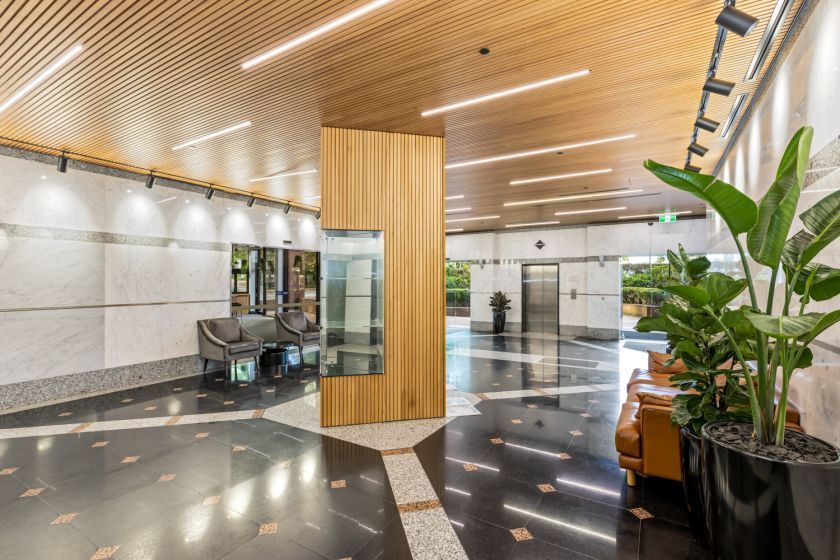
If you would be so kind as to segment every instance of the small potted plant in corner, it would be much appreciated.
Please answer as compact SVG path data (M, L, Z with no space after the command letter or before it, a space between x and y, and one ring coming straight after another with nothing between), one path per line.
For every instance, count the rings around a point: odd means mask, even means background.
M646 161L644 166L667 184L702 199L726 223L740 256L744 277L743 281L723 276L698 286L671 285L663 288L685 302L701 309L705 316L715 321L733 350L741 367L750 407L751 422L711 422L702 427L704 484L707 525L715 558L808 559L840 559L840 449L820 439L787 428L788 388L795 369L809 367L813 356L808 346L822 333L840 320L840 310L808 312L809 302L827 302L840 293L840 270L815 262L819 253L840 236L840 191L831 193L798 216L805 227L789 238L807 166L813 129L805 126L796 133L784 153L774 181L758 204L734 187L713 177ZM759 303L747 254L757 266L768 267L770 278L766 302ZM731 301L746 288L750 303L736 310L714 305L721 299ZM781 289L781 310L774 310L774 290ZM751 371L746 360L754 356L755 368ZM744 341L739 340L737 330L747 333ZM746 234L746 251L739 236ZM777 287L779 272L785 280Z
M499 334L504 331L506 319L506 311L511 309L510 305L511 301L503 291L497 291L490 297L490 306L493 312L493 330L494 334Z
M681 298L672 297L661 306L659 317L641 318L635 329L640 332L665 332L673 357L664 364L671 367L678 359L685 365L686 371L674 374L668 379L683 392L673 397L671 419L680 429L682 480L683 491L691 527L699 542L707 544L702 484L701 430L706 423L721 420L749 420L748 400L745 388L739 385L740 372L732 368L735 354L716 322L701 308ZM715 272L709 274L710 262L705 256L689 257L680 244L678 252L668 251L667 256L673 272L668 280L668 285L699 286L703 289L708 283L719 281ZM744 342L744 328L735 330L739 341ZM722 308L729 301L717 300L714 305Z

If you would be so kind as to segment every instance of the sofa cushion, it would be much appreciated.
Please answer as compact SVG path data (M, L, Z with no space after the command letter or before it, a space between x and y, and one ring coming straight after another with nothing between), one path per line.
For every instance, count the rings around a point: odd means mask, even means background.
M623 404L618 420L615 435L615 443L616 449L619 453L635 457L641 457L641 439L640 422L636 417L639 406L638 403L627 402Z
M302 332L307 331L307 323L306 318L303 312L295 311L293 312L288 312L280 314L280 318L290 327L295 330Z
M219 319L211 319L208 324L208 327L212 334L224 342L238 342L240 339L240 329L239 320L232 318L221 318Z
M670 378L671 374L660 374L649 372L644 370L636 369L631 375L630 379L627 384L628 388L633 385L638 384L643 384L663 386L671 386Z
M666 362L674 357L670 354L665 354L648 350L648 368L652 373L671 374L685 372L687 369L682 360L676 360L673 364L666 366L665 363Z
M675 387L639 383L630 386L628 389L627 402L639 402L640 398L639 397L640 394L657 395L661 395L663 399L668 398L665 395L673 396L681 393L680 389Z
M636 392L636 396L642 405L649 405L664 406L668 407L672 406L672 400L678 393L659 391L654 391L647 389Z
M229 355L251 352L258 350L260 346L258 342L244 341L240 341L236 342L232 342L228 344L229 350Z

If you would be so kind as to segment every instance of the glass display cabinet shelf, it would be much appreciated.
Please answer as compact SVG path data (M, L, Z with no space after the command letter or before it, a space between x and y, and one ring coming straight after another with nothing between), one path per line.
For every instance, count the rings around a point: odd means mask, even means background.
M384 373L384 236L382 231L336 230L323 230L321 236L321 376L340 376Z

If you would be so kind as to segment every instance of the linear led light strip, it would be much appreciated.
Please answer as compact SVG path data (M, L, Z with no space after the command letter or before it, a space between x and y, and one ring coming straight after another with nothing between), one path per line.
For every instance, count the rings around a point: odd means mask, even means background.
M612 172L612 168L602 169L589 171L572 173L528 179L512 180L509 185L518 185L560 180L571 178L603 174Z
M618 141L636 138L635 133L618 136L551 147L484 158L457 163L447 164L445 169L451 169L493 162L514 159L555 152Z
M483 216L467 218L463 218L451 220L446 220L446 223L463 222L467 221L488 220L497 219L501 217L498 215L494 215L492 216Z
M518 228L531 227L551 225L556 225L560 223L559 221L545 221L543 222L522 223L506 224L505 227L508 228Z
M668 212L654 213L635 215L623 216L619 216L618 219L632 219L636 218L657 217L664 215L678 215L691 214L693 211L687 210L688 211Z
M360 7L342 16L293 39L246 61L240 66L244 69L248 69L263 62L276 57L302 44L314 39L339 27L363 16L390 3L393 0L376 0Z
M745 102L747 94L743 93L737 96L723 126L721 133L721 138L725 138L729 133L731 128L734 123L737 116Z
M63 66L78 55L83 49L83 45L77 44L56 60L31 80L25 84L10 97L0 105L0 114L7 109L43 82Z
M453 196L449 196L445 197L445 200L449 200L462 199L464 198L464 195L451 195Z
M464 230L463 228L456 228L454 229L447 229L446 228L445 233L453 233L465 231Z
M610 196L631 194L634 193L643 192L643 189L624 189L620 190L615 190L593 193L585 194L569 195L544 199L539 199L504 203L505 207L559 202L592 198Z
M295 176L317 173L316 169L303 171L287 173L283 173L262 177L250 179L249 182L254 182L266 180L276 179Z
M175 151L195 145L215 138L248 127L252 124L251 121L245 121L230 127L210 133L206 135L195 138L171 148Z
M558 216L574 215L581 214L594 213L614 211L626 210L626 205L621 207L605 208L598 209L584 210L557 212L553 215Z
M421 112L421 116L425 117L461 108L521 93L587 75L590 73L590 69L586 69L536 82L492 93L463 101L450 104Z
M793 0L778 0L776 4L763 34L756 49L754 56L749 65L744 81L750 81L756 78L756 77L767 58L787 16L790 9L793 4Z

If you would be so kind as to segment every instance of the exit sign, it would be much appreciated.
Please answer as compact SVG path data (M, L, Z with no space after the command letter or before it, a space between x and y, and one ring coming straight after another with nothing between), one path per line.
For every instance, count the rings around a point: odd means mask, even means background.
M662 223L667 223L676 222L677 218L676 214L663 214L659 215L659 222Z

